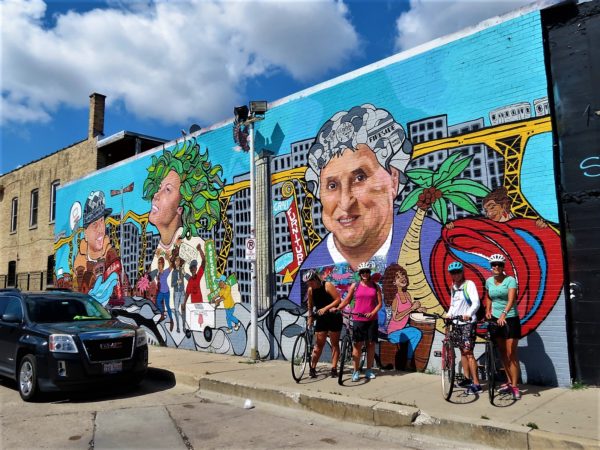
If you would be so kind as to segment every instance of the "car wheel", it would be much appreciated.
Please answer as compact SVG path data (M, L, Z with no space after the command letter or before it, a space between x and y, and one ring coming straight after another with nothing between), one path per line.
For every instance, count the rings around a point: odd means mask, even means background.
M34 355L28 354L20 361L18 376L18 387L21 398L25 401L32 401L38 394L37 371L36 361Z

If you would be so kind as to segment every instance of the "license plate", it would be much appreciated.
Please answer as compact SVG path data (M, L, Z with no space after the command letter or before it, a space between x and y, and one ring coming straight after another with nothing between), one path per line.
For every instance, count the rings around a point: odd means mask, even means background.
M108 374L118 373L118 372L122 371L122 363L123 362L120 361L116 362L103 363L103 373Z

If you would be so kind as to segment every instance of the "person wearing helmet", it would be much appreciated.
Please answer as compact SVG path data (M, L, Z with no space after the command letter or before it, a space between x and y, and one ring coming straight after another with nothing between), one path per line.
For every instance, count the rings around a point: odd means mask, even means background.
M486 295L485 300L486 318L496 321L498 325L495 329L493 334L500 353L507 376L508 382L499 389L500 393L512 393L513 397L518 400L522 397L517 385L519 374L519 364L517 352L518 341L521 336L521 325L516 306L517 292L517 283L514 277L507 275L504 270L506 260L503 254L495 254L490 256L489 260L493 276L486 280Z
M463 266L461 262L454 261L449 264L448 271L452 280L450 306L446 314L448 318L457 318L461 321L455 326L454 331L461 352L461 359L463 370L464 378L458 385L467 388L466 393L476 395L482 391L478 377L477 368L477 362L473 354L473 350L476 336L476 314L480 306L479 295L475 283L470 280L465 279Z
M317 378L316 367L319 360L327 338L329 335L332 352L332 367L330 373L332 377L338 377L337 366L340 351L339 346L339 339L341 330L343 325L342 316L334 313L336 307L340 302L340 296L337 290L333 284L326 281L322 281L317 272L313 270L309 270L303 276L303 281L307 284L308 326L312 326L314 321L313 315L316 315L315 331L316 341L311 359L309 372L311 378Z
M353 365L354 371L352 377L353 382L359 381L360 376L359 365L359 361L363 343L367 341L367 356L365 377L372 380L376 377L372 370L375 352L375 346L378 340L378 312L382 307L382 293L379 285L372 280L371 275L372 265L369 261L358 264L357 270L359 274L359 281L352 284L346 297L339 306L338 309L342 310L355 298L353 313L361 315L355 315L353 321L352 335L353 341Z

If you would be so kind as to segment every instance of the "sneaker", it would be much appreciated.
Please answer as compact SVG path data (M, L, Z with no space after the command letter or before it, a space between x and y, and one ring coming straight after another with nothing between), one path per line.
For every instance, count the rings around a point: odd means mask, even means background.
M338 373L337 368L333 367L332 369L331 367L331 371L330 373L332 378L336 378L338 377Z
M225 327L225 332L228 334L232 333L232 329L227 327L226 329Z
M464 379L459 382L458 383L458 387L465 388L466 388L473 384L472 380L468 378L462 378Z
M520 400L521 398L521 393L518 387L513 387L512 389L513 399L516 400Z
M504 384L498 389L498 393L503 394L508 394L513 392L513 390L512 386L508 383L505 384Z
M354 382L358 382L360 377L360 371L354 371L352 377L352 381Z
M239 322L235 324L233 328L236 331L238 331L240 327L240 322Z
M366 380L367 379L375 379L376 377L376 375L371 371L373 370L367 369L365 373Z
M482 389L480 385L478 384L474 384L474 383L470 385L465 392L468 395L477 395L482 392Z
M317 373L315 368L310 368L309 370L309 374L310 378L317 378Z

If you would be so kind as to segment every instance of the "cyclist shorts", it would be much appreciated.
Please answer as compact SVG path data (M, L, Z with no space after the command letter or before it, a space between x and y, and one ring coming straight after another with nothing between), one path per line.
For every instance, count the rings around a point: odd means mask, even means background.
M475 336L476 327L476 323L467 323L455 325L454 330L454 337L456 343L462 351L472 351L474 347L476 335Z
M355 342L365 342L365 341L377 343L378 341L378 320L374 320L370 321L353 321L353 326L352 333L353 331L352 341Z
M326 313L321 316L316 315L315 332L340 332L342 328L343 324L343 319L341 314L337 313Z
M493 338L510 339L521 339L521 326L519 317L506 317L506 326L501 326L497 325L491 330L491 334Z

